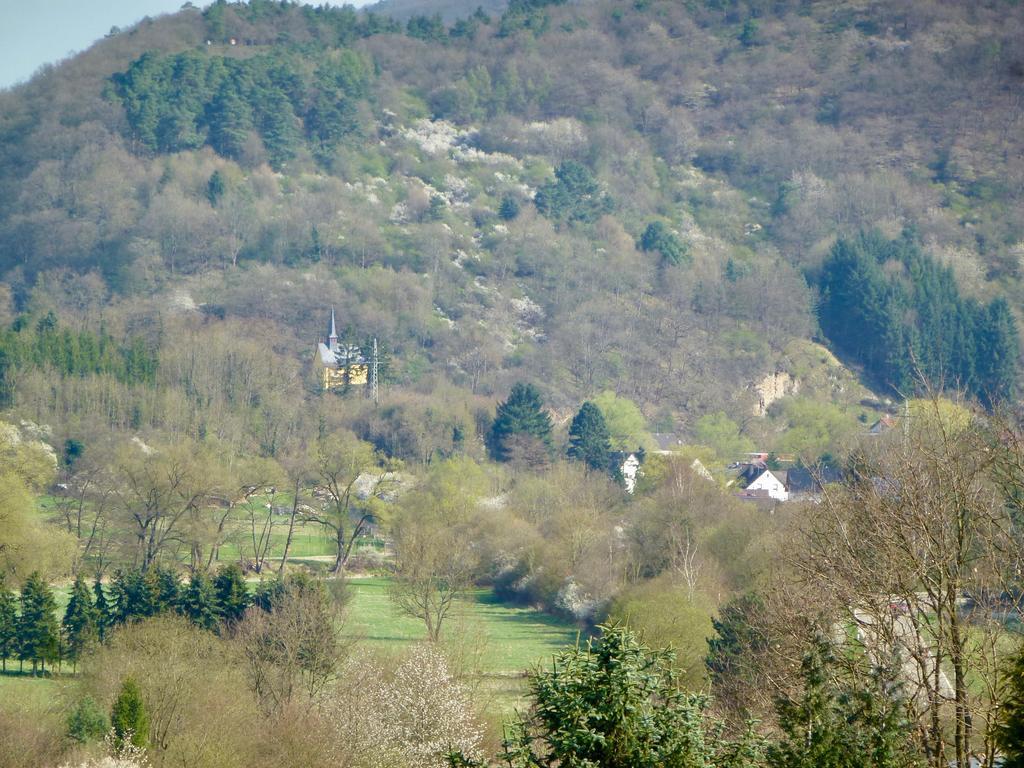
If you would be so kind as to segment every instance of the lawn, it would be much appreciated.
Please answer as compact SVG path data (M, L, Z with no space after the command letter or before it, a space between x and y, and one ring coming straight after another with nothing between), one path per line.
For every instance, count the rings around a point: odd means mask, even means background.
M227 520L224 539L219 551L219 563L232 562L253 557L252 533L246 509L240 505ZM317 524L299 519L296 523L289 555L296 558L325 556L335 554L336 542L325 528ZM281 558L287 538L288 515L276 515L273 520L270 553L271 559ZM36 498L36 513L44 520L52 522L58 520L60 499L52 495L42 495ZM260 508L258 528L262 526L264 512ZM266 500L263 496L255 500L260 503Z

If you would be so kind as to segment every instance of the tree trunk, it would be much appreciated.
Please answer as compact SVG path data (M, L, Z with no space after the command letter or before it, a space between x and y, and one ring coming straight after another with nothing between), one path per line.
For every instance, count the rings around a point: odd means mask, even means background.
M293 537L299 499L299 480L295 480L294 491L293 505L290 517L288 532L282 557L278 571L281 575L284 571Z
M347 559L346 554L344 530L344 526L340 522L335 531L336 535L336 560L331 570L331 574L336 576L340 573Z

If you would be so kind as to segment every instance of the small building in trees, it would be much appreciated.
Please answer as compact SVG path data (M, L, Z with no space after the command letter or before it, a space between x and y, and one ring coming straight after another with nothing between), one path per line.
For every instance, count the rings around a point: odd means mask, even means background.
M612 477L620 477L623 486L627 493L634 494L638 477L642 474L641 469L645 454L641 450L635 452L615 451L610 454L611 470Z
M332 307L327 338L318 342L314 362L318 380L325 391L356 385L366 385L369 377L369 365L358 346L339 342L336 326L335 312Z
M739 468L739 474L727 484L731 486L736 485L740 489L737 495L741 498L752 500L763 500L786 501L790 498L787 483L787 471L778 469L770 469L767 463L768 455L763 453L754 453L747 462L731 465L730 468Z
M843 478L842 470L822 465L814 468L797 467L786 470L769 468L765 461L753 461L742 466L740 473L734 481L741 489L737 495L741 498L749 500L798 501L820 501L824 485L841 482Z
M868 434L873 435L878 435L886 433L896 425L896 420L894 416L886 414L872 424L868 431Z

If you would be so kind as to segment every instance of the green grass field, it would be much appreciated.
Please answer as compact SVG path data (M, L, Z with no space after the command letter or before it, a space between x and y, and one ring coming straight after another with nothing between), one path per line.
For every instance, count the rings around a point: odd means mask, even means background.
M41 715L57 711L61 704L65 688L72 683L70 677L43 678L34 678L28 675L0 674L0 710L25 712ZM8 670L16 671L18 667L17 661L8 660Z
M496 601L491 590L474 590L466 600L460 601L442 629L442 638L459 632L479 638L485 648L483 670L489 674L518 675L540 662L546 661L555 653L576 642L577 632L576 626L531 609L505 605ZM387 592L388 580L384 578L350 579L349 584L352 594L345 631L350 636L381 650L399 650L426 637L423 622L399 614L390 601Z
M442 628L442 645L477 658L476 694L481 705L495 724L511 715L515 709L524 707L526 688L525 672L535 666L547 664L553 655L577 643L578 632L575 626L532 609L505 605L495 600L490 590L475 590L459 604ZM384 578L350 579L351 596L344 633L358 642L355 653L361 648L389 653L398 653L426 636L422 622L399 614L387 597L388 580Z

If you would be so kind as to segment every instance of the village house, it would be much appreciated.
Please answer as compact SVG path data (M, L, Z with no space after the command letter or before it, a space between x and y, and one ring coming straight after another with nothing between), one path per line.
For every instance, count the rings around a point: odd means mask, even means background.
M758 459L740 465L740 474L730 483L740 486L737 497L749 500L800 501L820 501L823 485L840 482L844 476L841 471L831 467L823 466L812 469L801 467L789 469L770 469L764 459Z

